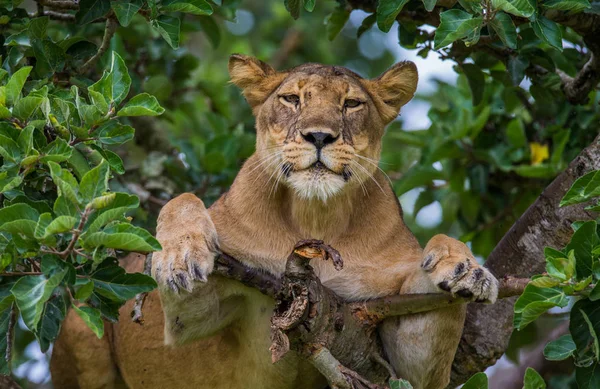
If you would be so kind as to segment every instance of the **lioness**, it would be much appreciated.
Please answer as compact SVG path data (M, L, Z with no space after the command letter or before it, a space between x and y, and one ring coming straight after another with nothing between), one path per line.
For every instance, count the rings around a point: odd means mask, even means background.
M328 386L323 377L303 359L289 352L279 363L271 364L269 322L275 301L234 281L210 275L219 249L251 266L281 276L287 255L298 240L309 238L321 239L339 250L344 260L344 270L336 271L331 263L315 261L312 265L323 284L347 300L359 300L401 293L422 293L442 291L493 303L497 295L497 281L489 271L478 265L467 245L443 235L434 236L423 250L403 222L401 208L389 184L377 167L384 129L414 95L418 77L415 64L401 61L375 80L368 80L343 67L307 64L280 73L258 59L242 55L232 55L228 64L232 82L241 88L256 117L257 142L255 154L246 161L230 189L209 209L193 194L184 194L170 201L159 214L157 236L164 250L154 255L152 272L159 285L160 303L155 292L149 296L144 310L145 326L130 322L131 302L123 308L121 322L107 328L107 336L98 341L75 314L70 313L54 351L51 368L56 388L180 388L319 389ZM399 376L409 380L415 388L443 388L449 383L450 369L463 327L465 306L453 307L384 321L379 330L389 360ZM143 260L126 263L129 271L140 271Z

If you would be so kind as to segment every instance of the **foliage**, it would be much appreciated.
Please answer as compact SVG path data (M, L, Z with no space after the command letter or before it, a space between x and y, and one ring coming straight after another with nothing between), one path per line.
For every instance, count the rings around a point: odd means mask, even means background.
M43 352L57 336L69 305L73 306L75 310L100 338L103 334L103 318L113 321L118 318L118 308L137 293L151 290L157 285L150 277L142 274L126 275L114 259L115 250L147 252L159 250L161 245L145 230L131 225L125 214L139 205L139 199L126 193L109 192L108 182L112 172L118 174L123 172L123 164L119 156L105 147L132 140L134 130L120 119L130 116L157 115L164 112L154 97L145 93L126 100L131 82L127 68L119 55L113 51L110 67L97 82L86 88L86 98L75 84L68 90L47 81L46 77L28 80L32 66L21 67L9 77L4 69L5 83L0 89L4 114L0 123L0 154L2 158L0 190L4 200L0 213L0 263L2 296L0 314L3 324L14 323L14 313L18 312L27 328L35 334ZM27 30L30 37L43 35L38 19L33 19ZM3 346L0 370L4 375L10 371L5 354L8 348ZM36 75L41 75L36 63Z
M600 351L598 337L600 333L598 312L600 312L600 242L597 222L593 220L584 222L580 221L573 223L574 232L569 243L561 250L548 247L545 250L546 272L533 278L515 304L514 327L521 330L551 308L564 308L570 305L570 314L569 333L547 344L544 350L544 355L548 360L557 361L573 358L576 368L576 379L579 389L596 388L600 383ZM567 206L589 202L600 195L600 171L592 171L576 180L561 201L561 206ZM589 210L598 210L598 206L592 204L585 208Z
M589 58L590 50L585 43L587 32L563 22L571 17L590 16L599 8L586 0L553 1L501 0L442 2L427 0L334 1L330 0L241 1L175 0L123 0L39 1L36 7L14 0L0 2L0 16L2 68L0 72L0 186L2 190L0 217L0 323L3 333L14 326L17 311L30 332L16 325L13 364L19 366L28 359L22 350L36 337L43 351L48 348L68 307L75 301L76 311L97 335L102 335L103 320L116 321L118 307L138 292L153 288L153 281L143 275L125 275L114 259L128 250L151 251L159 247L151 235L159 208L173 196L188 191L198 195L209 205L225 192L245 159L252 154L255 141L252 114L237 90L228 85L226 59L233 51L253 54L281 69L312 61L346 66L368 77L376 77L398 57L438 56L453 63L459 76L456 84L437 81L434 92L421 92L415 104L407 106L385 134L381 165L404 204L405 220L423 244L436 232L450 233L468 243L476 255L485 258L514 221L576 154L599 132L598 93L592 88L576 102L564 92L564 75L575 78ZM423 104L431 107L424 124L415 131L402 130L405 117L415 116ZM436 206L442 211L439 223L428 216ZM553 348L558 356L570 343L564 340ZM571 202L586 194L584 187L566 201ZM574 269L572 281L587 273ZM400 45L388 45L392 33ZM548 301L564 304L560 296ZM568 251L558 258L570 260ZM526 311L524 324L533 311Z

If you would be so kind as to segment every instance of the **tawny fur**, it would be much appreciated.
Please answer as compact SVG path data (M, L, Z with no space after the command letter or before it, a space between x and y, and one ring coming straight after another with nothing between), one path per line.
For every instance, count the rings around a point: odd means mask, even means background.
M336 272L331 263L314 261L313 267L324 284L349 301L402 293L449 292L493 302L497 293L497 280L486 270L479 266L465 244L441 234L431 239L424 251L405 225L396 196L377 167L385 125L396 117L401 107L412 98L418 81L414 63L399 63L375 80L365 80L345 68L310 64L278 73L263 62L245 56L233 55L229 66L232 82L241 87L257 119L257 152L245 163L230 190L208 209L196 196L186 193L169 202L161 211L156 234L164 249L154 255L153 274L159 284L159 293L150 293L144 311L145 324L140 326L129 321L130 303L121 310L122 319L110 329L110 337L97 341L74 314L69 316L56 345L51 367L54 381L64 383L60 388L117 388L121 379L129 388L184 388L319 389L327 386L322 376L305 361L292 353L276 364L270 362L269 322L274 302L257 291L230 280L210 275L218 248L249 265L280 276L291 248L299 239L318 238L338 249L344 260L344 269ZM398 376L409 380L416 389L436 389L446 387L465 317L464 305L387 320L379 327L385 351ZM329 134L328 144L318 152L310 139L314 131ZM141 271L142 260L129 259L125 264L129 271ZM81 351L90 346L100 362ZM66 364L77 366L76 370L65 368Z

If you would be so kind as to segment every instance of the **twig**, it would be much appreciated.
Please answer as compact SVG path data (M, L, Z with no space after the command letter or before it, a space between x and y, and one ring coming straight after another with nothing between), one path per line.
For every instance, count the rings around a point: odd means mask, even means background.
M80 222L77 228L73 231L73 235L69 244L67 248L63 251L54 253L55 254L62 257L64 259L72 252L77 241L89 216L93 212L93 208L86 208L82 214Z
M331 353L326 347L319 347L311 353L308 359L309 361L327 380L332 389L353 389L357 388L374 389L383 389L383 387L379 385L373 384L368 381L355 372L343 366Z
M47 16L51 19L61 21L70 22L74 22L75 20L75 16L71 14L53 11L44 11L42 15Z
M102 42L99 48L97 53L93 56L80 68L79 73L83 74L89 71L104 54L110 46L110 42L118 26L118 24L114 16L112 15L107 17L105 30Z
M45 6L49 8L60 10L79 10L79 6L78 2L66 0L39 0L38 3L43 6Z
M132 321L138 324L143 325L144 322L143 317L143 306L148 293L149 292L144 292L136 295L134 304L133 309L131 313ZM150 276L151 275L152 261L152 253L146 255L143 273Z

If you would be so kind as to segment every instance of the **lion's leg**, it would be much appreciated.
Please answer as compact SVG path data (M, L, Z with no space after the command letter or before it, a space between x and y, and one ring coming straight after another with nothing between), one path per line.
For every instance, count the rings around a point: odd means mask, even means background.
M461 305L419 314L388 319L379 327L386 352L399 377L409 380L416 389L432 389L445 388L449 383L451 367L461 335L465 317L466 305ZM412 273L401 287L401 293L434 293L442 290L467 298L472 298L478 301L494 302L497 296L498 282L488 270L478 265L470 250L461 242L443 235L435 235L427 245L423 253L423 258L417 258Z
M123 384L112 356L110 344L111 328L110 324L105 323L105 333L102 339L98 339L96 335L91 331L83 321L73 310L69 310L62 326L60 335L54 345L50 366L53 387L63 389L116 389L127 388Z
M164 250L153 254L152 274L159 285L159 291L165 317L165 344L181 344L212 335L224 328L240 317L243 306L243 297L239 289L235 284L216 277L207 278L213 268L215 259L218 254L218 242L216 229L202 201L192 194L183 194L169 202L160 212L157 228L157 237Z

